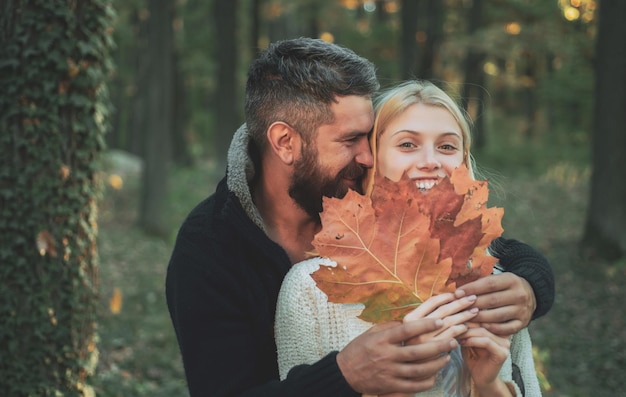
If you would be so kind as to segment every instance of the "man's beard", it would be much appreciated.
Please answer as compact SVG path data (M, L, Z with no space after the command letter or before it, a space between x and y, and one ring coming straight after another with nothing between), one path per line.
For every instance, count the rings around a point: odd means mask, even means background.
M313 149L309 149L305 147L302 158L295 163L294 168L294 172L289 189L289 194L301 208L303 208L311 217L319 219L319 213L322 212L322 196L330 197L343 198L350 187L344 182L344 178L353 179L357 179L358 182L356 188L359 193L362 193L361 180L365 172L363 167L354 162L351 163L344 168L334 177L324 174L318 160L317 152Z

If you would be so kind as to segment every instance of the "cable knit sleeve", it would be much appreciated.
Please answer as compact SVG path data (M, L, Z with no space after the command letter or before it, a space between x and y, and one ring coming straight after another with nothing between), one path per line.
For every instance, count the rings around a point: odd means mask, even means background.
M363 308L363 304L338 304L328 302L326 295L318 288L310 274L319 269L320 265L336 267L336 263L326 258L313 258L293 266L284 279L279 294L275 322L275 333L280 379L298 379L302 368L308 365L317 366L326 363L323 372L320 376L333 378L331 383L338 388L322 395L340 396L358 394L349 387L336 362L336 355L346 344L372 326L357 317Z
M493 255L499 259L500 264L504 271L510 272L527 280L533 289L537 304L536 310L533 315L533 319L539 318L549 312L554 302L555 296L555 288L554 275L550 264L544 256L533 248L526 244L513 239L498 238L492 242L490 249Z
M347 328L333 310L328 311L335 306L328 304L324 294L317 287L310 274L319 268L320 264L330 265L335 263L327 259L314 258L294 265L283 280L278 299L275 321L275 335L280 379L288 383L311 384L306 390L319 389L321 384L325 389L316 395L326 395L351 397L361 395L350 388L336 362L336 353L343 346L328 335L329 330Z
M513 364L519 368L522 382L523 380L523 397L541 397L541 391L533 359L531 338L528 329L524 328L512 336L511 343L511 357Z
M312 364L330 352L321 351L322 342L320 338L320 322L324 320L319 315L316 302L319 300L316 296L318 290L309 274L319 268L319 257L317 263L311 260L294 265L283 280L277 303L275 326L275 336L277 348L280 378L285 379L290 369L297 365L304 364Z

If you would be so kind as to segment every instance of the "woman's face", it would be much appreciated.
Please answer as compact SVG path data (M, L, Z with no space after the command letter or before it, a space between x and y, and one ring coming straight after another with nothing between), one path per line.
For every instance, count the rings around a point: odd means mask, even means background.
M454 118L445 108L418 103L411 106L389 123L387 127L380 136L378 146L378 170L380 174L394 181L399 181L404 173L414 180L420 189L430 189L439 181L446 176L450 176L453 170L464 161L462 131Z

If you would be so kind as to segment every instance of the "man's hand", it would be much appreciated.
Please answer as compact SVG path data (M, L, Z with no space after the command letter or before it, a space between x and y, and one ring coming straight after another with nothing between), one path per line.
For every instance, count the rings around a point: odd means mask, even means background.
M404 323L393 322L374 326L351 341L342 351L337 354L337 363L347 382L354 390L364 394L375 395L392 392L415 393L434 387L436 375L449 361L449 352L458 346L458 342L452 338L440 339L414 345L404 345L403 341L409 340L419 335L435 331L443 326L443 321L435 319L422 319Z
M477 300L474 306L480 309L479 313L472 321L478 323L487 330L497 335L504 336L509 336L528 326L536 307L536 300L531 285L524 279L509 272L500 274L487 276L462 286L454 293L458 298L467 295L477 295Z

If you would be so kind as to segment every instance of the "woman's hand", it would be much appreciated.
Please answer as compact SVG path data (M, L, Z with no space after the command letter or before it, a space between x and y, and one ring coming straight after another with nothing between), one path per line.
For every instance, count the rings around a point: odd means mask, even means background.
M423 318L430 318L441 319L444 325L436 331L420 335L410 340L405 341L405 344L416 344L438 339L455 338L465 332L468 328L466 323L473 319L480 311L476 308L469 309L476 301L476 296L472 295L457 299L453 293L444 293L430 298L404 317L403 322L408 322Z
M404 317L403 323L411 322L426 318L441 320L443 325L434 331L415 336L402 342L404 346L418 345L438 340L445 340L455 338L467 331L468 327L465 323L469 321L477 315L479 309L467 309L476 302L476 296L469 296L460 298L456 298L453 293L444 293L430 298ZM378 397L411 397L415 394L397 393L380 394ZM371 397L364 394L363 397Z
M510 349L510 342L509 338L496 335L481 327L470 328L470 329L458 338L461 343L464 361L469 370L475 386L480 396L511 396L513 395L505 383L499 377L499 373L502 366L508 357Z

